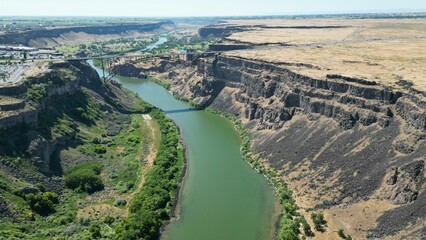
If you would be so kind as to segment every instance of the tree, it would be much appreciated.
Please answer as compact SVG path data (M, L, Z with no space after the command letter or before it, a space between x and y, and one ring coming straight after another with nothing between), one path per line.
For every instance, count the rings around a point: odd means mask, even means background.
M314 227L317 231L324 232L326 227L327 227L327 222L324 218L324 217L323 213L312 213L311 216L312 219L314 224Z
M101 233L101 229L99 225L96 223L94 223L89 226L89 230L91 237L91 238L96 239L100 238L102 237Z
M314 235L314 234L311 229L311 227L304 217L302 217L302 221L301 219L303 230L305 235L309 237L313 237Z
M53 205L59 203L58 196L56 193L48 192L43 192L45 193L33 194L32 193L25 195L25 199L33 211L41 215L48 215L54 212L55 210Z
M338 236L342 238L342 239L346 239L346 235L344 234L344 230L341 228L339 228L338 232Z
M88 193L92 193L103 189L104 185L100 176L102 165L96 162L88 162L84 163L78 164L70 168L66 172L65 179L64 179L66 186L74 190L79 189L83 191Z

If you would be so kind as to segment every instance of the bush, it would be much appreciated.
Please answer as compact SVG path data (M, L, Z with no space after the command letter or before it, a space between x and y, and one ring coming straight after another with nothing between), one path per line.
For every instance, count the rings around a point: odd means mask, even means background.
M346 237L345 233L344 235L344 230L340 228L339 228L338 232L338 236L342 238L343 239L347 238Z
M29 98L33 101L37 103L40 103L42 98L44 97L48 94L47 93L43 85L33 85L27 89L27 94Z
M35 187L41 191L41 192L45 192L46 190L43 184L39 183L38 183L34 185L36 186Z
M324 217L323 213L312 213L311 216L312 219L314 224L314 227L317 231L324 232L326 227L327 227L327 222L324 218Z
M113 224L115 220L112 216L108 215L109 216L106 216L103 220L104 223L108 225L109 225Z
M305 235L309 237L313 237L314 235L314 234L311 229L311 227L304 217L303 216L301 220L303 229Z
M106 151L105 147L103 147L103 146L99 144L95 144L94 149L95 153L99 154L103 154L107 152Z
M28 194L24 197L27 202L33 211L41 215L48 215L54 212L55 210L53 205L59 203L58 196L56 193L48 192L43 192L45 193L33 194Z
M104 189L104 185L99 175L101 173L102 165L96 162L90 162L78 164L68 169L65 176L65 182L66 186L74 190L79 189L84 192L91 193L102 190Z
M10 191L9 183L8 185L7 182L2 180L1 178L0 181L0 189L2 189L6 191Z
M89 226L89 231L92 239L97 239L102 237L101 234L101 229L99 225L96 223L94 223Z

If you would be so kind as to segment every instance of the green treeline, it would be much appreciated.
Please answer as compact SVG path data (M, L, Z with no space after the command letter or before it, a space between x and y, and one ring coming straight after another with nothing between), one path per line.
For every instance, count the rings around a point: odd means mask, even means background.
M160 146L152 168L146 176L144 185L140 192L136 194L131 204L128 217L116 227L115 239L143 239L147 240L152 239L157 239L160 233L160 229L170 217L177 187L182 175L184 158L183 149L180 143L180 137L178 129L170 119L166 118L165 114L158 109L154 109L150 115L155 118L159 124L161 129L161 137Z

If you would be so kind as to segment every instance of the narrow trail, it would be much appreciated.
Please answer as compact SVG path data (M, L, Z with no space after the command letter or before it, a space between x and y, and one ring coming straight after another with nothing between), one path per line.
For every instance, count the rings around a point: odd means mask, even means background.
M145 182L145 177L147 173L152 167L154 163L155 158L157 154L157 150L155 147L155 140L156 142L155 133L155 129L152 125L152 118L148 115L143 115L143 117L148 126L151 130L152 141L151 142L149 149L149 153L145 160L146 160L146 162L140 169L140 174L141 178L135 190L130 194L126 197L126 202L129 204L133 199L136 194L140 191L143 186ZM125 212L125 216L127 217L129 212L129 205L126 208ZM135 157L140 158L140 155ZM143 147L141 143L141 148Z

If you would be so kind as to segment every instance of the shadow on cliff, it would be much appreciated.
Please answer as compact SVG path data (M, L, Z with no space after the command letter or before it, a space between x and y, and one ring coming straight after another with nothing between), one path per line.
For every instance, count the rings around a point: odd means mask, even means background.
M171 110L163 111L167 114L183 113L188 112L193 112L197 111L204 110L203 108L187 108L185 109L181 109Z

